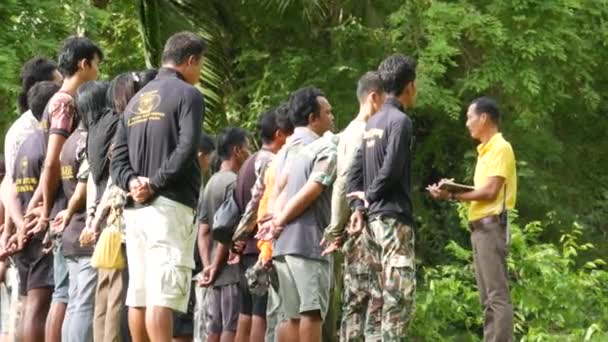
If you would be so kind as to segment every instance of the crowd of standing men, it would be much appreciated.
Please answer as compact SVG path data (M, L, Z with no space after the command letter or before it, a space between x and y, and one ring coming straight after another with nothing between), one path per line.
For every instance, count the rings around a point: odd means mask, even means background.
M332 108L328 97L317 87L305 87L294 91L284 103L259 115L257 129L262 147L253 154L253 137L241 127L222 128L215 140L201 131L206 104L197 85L206 45L198 35L183 31L167 39L160 69L120 74L110 82L98 81L98 64L105 58L100 48L85 37L71 37L62 42L57 63L38 57L25 63L21 76L23 90L18 102L21 114L5 136L5 173L2 183L0 321L1 341L322 341L325 321L336 281L344 284L339 336L340 341L399 341L407 339L407 328L413 319L416 281L414 234L415 220L411 196L414 129L407 112L416 102L416 63L412 58L397 54L387 57L376 70L362 75L355 91L361 109L342 133L334 135ZM469 217L475 258L475 269L485 317L484 336L487 341L511 341L512 317L506 262L509 235L506 212L515 206L516 186L514 151L498 131L500 116L495 100L483 96L470 104L466 122L472 137L480 141L474 190L464 192L444 187L445 179L427 188L431 197L471 202ZM335 250L344 254L342 266L333 262ZM104 236L116 236L119 242L112 244ZM201 190L201 178L211 174Z

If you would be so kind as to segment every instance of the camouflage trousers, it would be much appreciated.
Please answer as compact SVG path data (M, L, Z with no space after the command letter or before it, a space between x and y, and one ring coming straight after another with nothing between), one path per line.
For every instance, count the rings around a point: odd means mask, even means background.
M194 319L194 325L193 342L203 342L207 341L206 316L206 298L208 288L193 285L193 289L191 289L195 291L195 305L193 321Z
M345 261L344 266L344 274L343 313L340 334L340 341L401 341L405 339L406 330L413 318L415 289L414 233L412 228L390 218L377 218L368 222L366 229L358 236L348 241L344 248Z

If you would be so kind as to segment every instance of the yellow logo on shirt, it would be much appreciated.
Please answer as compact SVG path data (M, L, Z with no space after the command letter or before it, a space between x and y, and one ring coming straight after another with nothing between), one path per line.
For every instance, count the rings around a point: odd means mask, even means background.
M61 167L61 175L62 179L67 180L73 179L74 177L73 167L70 165L65 165Z
M128 126L131 126L149 121L149 120L156 121L160 120L166 115L161 112L154 112L155 109L160 105L161 99L160 95L158 94L158 90L154 90L141 94L134 105L133 116L129 118Z
M20 178L15 178L15 184L17 193L30 192L34 192L36 188L39 180L35 177L22 177ZM28 171L28 166L29 162L27 158L28 157L24 157L20 160L21 176L27 175Z
M20 162L21 172L22 176L23 175L27 174L28 165L28 161L27 157L23 157Z

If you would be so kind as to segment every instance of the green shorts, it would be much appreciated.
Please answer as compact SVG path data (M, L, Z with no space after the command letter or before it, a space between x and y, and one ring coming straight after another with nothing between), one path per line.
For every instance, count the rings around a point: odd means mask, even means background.
M276 269L279 281L279 293L285 318L290 319L299 319L302 313L314 311L320 311L321 318L324 319L328 309L330 286L330 279L331 267L329 261L311 259L290 255L276 257L272 260Z

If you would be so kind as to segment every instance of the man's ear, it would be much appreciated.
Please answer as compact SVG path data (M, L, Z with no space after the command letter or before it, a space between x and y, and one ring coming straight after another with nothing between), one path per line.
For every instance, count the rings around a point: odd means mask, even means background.
M188 66L192 66L198 64L199 62L199 57L198 59L195 55L191 55L188 57L187 64Z
M480 114L480 118L482 123L483 124L485 125L488 121L489 119L490 121L490 118L488 114L484 112Z
M409 96L413 95L414 91L414 82L412 81L410 82L408 82L405 89L407 95Z
M81 59L78 63L78 68L81 70L85 70L86 67L90 66L90 64L88 60L86 59Z
M373 103L378 103L380 99L381 95L377 92L376 91L372 91L370 94L372 102Z
M307 117L308 119L307 121L309 125L315 122L315 116L313 112L312 112L310 113L309 113Z

